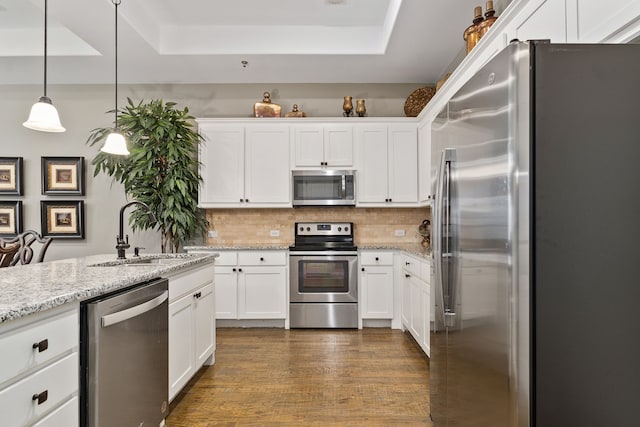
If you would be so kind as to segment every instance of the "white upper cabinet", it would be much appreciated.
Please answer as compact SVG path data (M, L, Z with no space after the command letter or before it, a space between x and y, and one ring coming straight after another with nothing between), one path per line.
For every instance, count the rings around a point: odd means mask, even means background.
M357 127L358 167L358 194L358 206L416 206L418 201L418 146L416 125L369 125Z
M319 168L323 167L336 168L342 167L347 168L353 167L353 129L351 125L317 124L299 125L295 127L293 131L294 147L294 167L301 168Z
M640 2L636 0L611 0L605 1L583 0L567 0L567 33L569 42L586 43L596 43L600 42L613 43L626 43L640 35Z
M203 181L199 195L199 206L205 208L228 207L290 207L289 128L285 126L249 125L233 126L215 123L200 124L199 131L205 140L200 149L200 169Z

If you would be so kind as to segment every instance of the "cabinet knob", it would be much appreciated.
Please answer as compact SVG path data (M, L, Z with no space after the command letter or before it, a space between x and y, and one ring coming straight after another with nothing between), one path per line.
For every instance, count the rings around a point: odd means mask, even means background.
M48 397L48 390L45 390L45 391L33 395L32 398L33 401L37 401L38 406L39 405L47 401Z
M364 266L363 268L362 266L361 271L364 272L365 270Z
M264 261L264 258L262 257L260 257L260 261Z
M407 278L412 277L408 274L405 274L406 279Z
M197 299L201 298L202 294L201 296L201 292L198 292L196 293L192 296L196 299Z
M38 349L38 352L42 352L48 349L48 339L45 339L41 341L33 344L32 346L33 350Z
M388 198L390 199L387 201L392 202L392 198Z
M242 268L239 268L238 271L241 272L242 272Z
M379 257L375 257L375 261L379 261Z
M246 201L248 204L249 200L250 199L245 199L245 203Z
M410 262L405 262L405 265L408 265L406 266L410 265Z
M241 203L245 200L241 198L240 201Z
M235 272L238 270L236 268L232 268L232 271Z

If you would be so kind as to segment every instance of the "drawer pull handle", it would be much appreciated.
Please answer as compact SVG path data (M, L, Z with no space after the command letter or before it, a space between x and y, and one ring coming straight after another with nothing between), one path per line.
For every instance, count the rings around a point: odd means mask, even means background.
M201 292L198 292L194 294L193 297L197 299L201 298L202 294L201 296Z
M44 351L48 349L48 339L45 339L41 341L33 344L32 347L35 351L37 348L39 353Z
M43 392L36 394L33 395L32 398L33 401L37 401L37 404L40 405L48 400L48 390L43 391Z

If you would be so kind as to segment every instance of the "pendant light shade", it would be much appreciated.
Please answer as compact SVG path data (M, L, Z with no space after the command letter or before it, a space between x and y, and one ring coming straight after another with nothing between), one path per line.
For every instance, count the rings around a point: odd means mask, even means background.
M101 150L106 153L117 155L129 155L130 153L127 147L126 140L119 130L117 122L118 118L118 110L117 106L118 94L118 36L118 15L117 8L121 1L122 0L111 0L115 7L115 109L114 107L115 115L115 126L112 132L108 136Z
M57 110L52 104L50 98L44 96L39 99L39 101L32 106L28 120L22 125L33 130L48 132L64 132L65 128L61 124Z
M64 132L65 128L61 124L58 113L47 94L47 29L48 5L47 0L45 0L44 21L44 94L37 103L32 106L28 120L22 125L33 130L48 132Z
M128 155L130 154L127 148L126 141L123 135L119 131L118 129L114 129L108 136L105 143L101 149L101 151L111 154L120 155Z

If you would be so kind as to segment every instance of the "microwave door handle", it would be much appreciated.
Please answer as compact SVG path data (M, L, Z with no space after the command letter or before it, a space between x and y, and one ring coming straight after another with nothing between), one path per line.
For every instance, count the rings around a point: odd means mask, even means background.
M342 175L342 181L341 179L342 185L342 200L345 200L346 198L346 176L344 175Z

